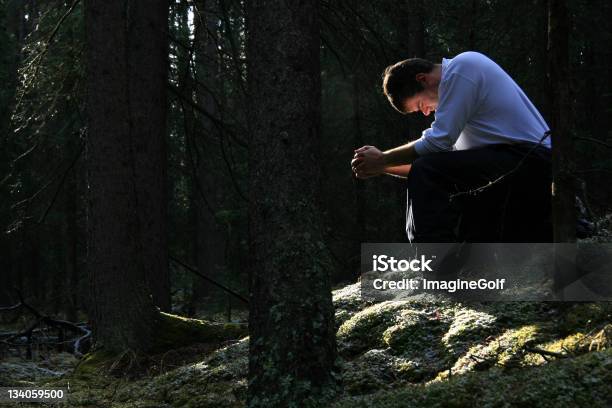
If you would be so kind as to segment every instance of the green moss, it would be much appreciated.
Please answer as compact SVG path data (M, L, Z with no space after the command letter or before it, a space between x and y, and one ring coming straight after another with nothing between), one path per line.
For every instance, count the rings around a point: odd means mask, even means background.
M560 327L564 332L569 333L579 331L587 331L603 323L612 321L612 302L599 302L595 303L575 303L563 314L563 318Z
M241 338L248 334L248 328L246 324L230 323L216 323L195 319L187 318L162 312L160 313L160 325L153 350L150 351L154 353L166 351L170 349L183 347L196 343L218 343L229 340Z
M374 407L379 408L403 407L408 408L465 408L477 406L482 408L507 406L526 407L558 408L583 406L596 407L607 407L608 399L612 392L612 352L607 350L600 352L594 352L574 359L560 360L540 367L522 368L507 370L496 368L483 372L477 372L455 377L448 381L439 381L424 385L408 385L391 390L383 390L372 395L342 398L332 407L339 408Z
M80 363L79 363L74 371L73 376L77 378L95 378L106 372L117 358L116 354L102 350L98 350L87 354Z
M179 316L161 312L159 321L158 334L155 339L153 347L147 354L157 354L198 343L209 343L218 344L224 341L241 338L247 333L248 329L245 324L226 323L228 324L207 322L202 320L186 318ZM76 368L73 376L80 377L96 377L103 373L107 373L116 366L130 366L141 357L128 350L121 353L115 353L101 349L86 355Z
M420 381L432 377L439 371L448 364L448 359L452 357L442 342L442 338L447 331L450 324L449 318L440 314L428 313L421 311L403 310L397 318L395 324L387 329L383 334L384 344L388 346L392 354L403 357L407 361L402 365L401 376L412 381Z
M365 300L361 297L361 284L358 282L333 291L332 294L333 303L336 310L341 310L346 312L351 315L363 309L367 306L372 304L374 302Z
M361 297L358 283L333 292L338 330L337 334L345 393L337 400L336 407L454 407L541 406L545 407L604 406L610 391L612 359L609 349L612 337L609 304L584 303L571 305L547 302L458 303L431 296L399 302L367 303ZM243 407L246 401L248 360L248 338L215 350L207 349L246 333L246 326L217 324L161 313L161 322L155 349L167 357L171 355L161 351L196 343L205 344L197 363L188 364L179 361L180 367L160 375L161 370L137 380L129 380L99 375L118 358L101 352L88 355L78 368L80 375L51 379L45 383L71 387L69 406L77 408L94 407L231 407ZM564 355L543 358L537 348ZM175 353L190 353L183 348Z
M422 311L404 310L397 317L394 325L388 328L383 334L383 342L397 353L408 353L410 354L424 350L430 343L439 341L448 329L449 325L449 321L437 315L433 315Z
M354 354L370 348L374 348L382 346L383 342L382 336L385 331L395 323L397 312L405 308L406 302L384 302L370 306L356 314L342 324L338 330L338 339L340 342L340 349L343 353L350 354Z
M442 339L443 342L453 354L457 354L465 352L469 347L478 342L497 332L499 329L496 323L496 317L488 313L471 309L460 309L455 314L448 330L444 335Z
M600 351L609 348L612 344L612 324L607 324L597 330L593 330L587 333L577 332L560 339L554 340L541 345L541 349L569 357L593 351ZM544 362L545 360L542 356L538 355L535 361Z
M524 359L527 354L525 349L532 346L538 342L548 340L547 325L543 329L541 325L526 325L521 327L507 330L500 335L475 345L468 349L466 353L456 360L450 369L442 371L437 375L436 380L445 380L454 375L461 375L471 371L480 371L489 369L492 367L512 367L529 365L534 362Z

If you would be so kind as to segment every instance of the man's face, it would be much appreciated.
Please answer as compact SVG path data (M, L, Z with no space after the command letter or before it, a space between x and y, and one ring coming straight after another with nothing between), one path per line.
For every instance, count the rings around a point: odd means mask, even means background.
M437 109L438 101L437 89L424 89L424 90L405 100L403 106L404 112L408 113L421 112L426 116Z

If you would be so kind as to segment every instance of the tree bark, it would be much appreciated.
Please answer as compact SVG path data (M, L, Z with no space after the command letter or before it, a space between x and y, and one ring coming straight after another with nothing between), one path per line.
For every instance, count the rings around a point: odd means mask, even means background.
M323 242L319 204L320 160L319 156L320 118L320 82L318 1L289 2L254 0L247 3L247 24L248 88L252 104L249 117L252 133L249 164L250 180L249 228L251 257L250 282L250 337L248 406L256 407L314 406L332 395L335 383L333 372L336 355L334 318L329 275L331 264Z
M66 192L65 215L64 234L65 238L64 243L64 261L65 277L62 282L63 293L62 304L67 320L72 321L76 321L79 304L78 297L78 248L77 237L78 239L77 214L78 197L77 188L77 175L75 170L73 170L67 181Z
M136 169L135 181L144 255L143 259L145 270L149 278L154 304L164 311L169 311L171 307L167 230L167 173L166 136L168 52L167 28L168 24L168 1L156 0L148 6L137 2L129 3L127 38L129 47L127 62L131 129L135 136L133 150Z
M148 2L90 2L86 4L88 92L87 100L88 130L86 149L89 186L87 253L91 286L89 310L97 345L109 350L147 351L155 338L159 315L155 308L153 298L162 307L164 295L159 288L167 284L151 285L148 281L166 280L161 270L166 269L165 215L161 208L165 203L165 160L162 149L165 130L167 51L166 47L168 2L159 0Z
M552 194L553 238L555 243L576 242L576 220L574 174L574 156L571 129L572 112L569 83L569 25L566 0L549 0L548 7L548 68L549 92L552 121L551 125L552 135L552 175L553 179ZM576 279L575 260L575 254L566 247L555 247L554 258L554 284L553 288L556 298L562 300L566 297L564 288Z
M199 159L196 164L196 179L198 191L196 204L197 212L197 265L199 270L215 280L221 280L225 264L225 254L226 234L215 219L215 211L222 208L224 186L230 185L230 180L220 181L222 176L218 170L222 165L218 156L220 151L218 130L210 118L197 114L198 122L193 145L197 150L200 145ZM215 38L219 21L217 0L199 1L202 20L196 20L195 29L195 53L196 69L195 74L199 81L206 81L209 89L196 85L195 101L214 117L218 117L219 110L213 93L221 88L216 80L219 67L216 45L219 38ZM194 287L194 295L198 298L208 297L212 299L218 298L220 294L215 286L198 278Z
M572 108L570 100L569 55L569 25L566 4L565 0L549 0L549 37L548 48L549 92L552 111L552 138L553 170L553 215L554 237L555 242L575 242L575 229L576 223L574 206L575 202L573 163L574 156L571 129Z

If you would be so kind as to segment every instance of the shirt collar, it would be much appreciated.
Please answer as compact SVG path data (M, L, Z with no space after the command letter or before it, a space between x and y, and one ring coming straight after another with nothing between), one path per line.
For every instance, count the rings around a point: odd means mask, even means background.
M451 59L443 58L442 57L441 70L441 83L445 78L446 69L447 65L451 62Z

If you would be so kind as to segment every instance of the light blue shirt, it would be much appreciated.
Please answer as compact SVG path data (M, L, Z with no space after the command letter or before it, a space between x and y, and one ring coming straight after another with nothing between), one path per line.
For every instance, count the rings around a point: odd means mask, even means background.
M415 143L415 150L419 156L436 152L454 150L466 150L485 146L490 144L526 142L538 143L549 128L544 119L522 90L506 72L493 61L484 55L476 52L464 52L451 59L443 59L442 64L441 80L438 90L439 101L431 127L423 131L422 137ZM550 137L541 143L550 149Z

